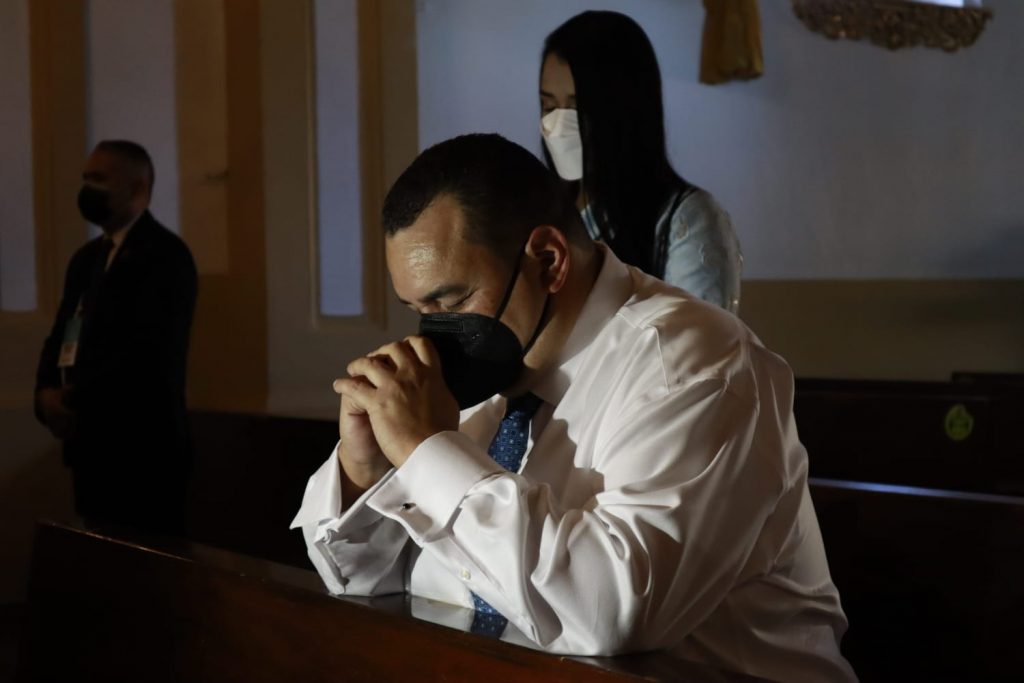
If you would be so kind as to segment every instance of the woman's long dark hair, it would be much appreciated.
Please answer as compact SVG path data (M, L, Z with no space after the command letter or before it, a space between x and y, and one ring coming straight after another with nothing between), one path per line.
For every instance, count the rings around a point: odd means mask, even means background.
M674 191L687 191L690 186L672 169L666 154L660 71L652 45L640 25L625 15L610 11L588 11L570 18L546 38L541 63L552 53L567 63L573 76L583 152L583 190L600 230L600 236L621 259L659 277L664 274L668 234L656 235L657 223ZM567 188L576 197L580 184L572 181ZM549 168L555 168L545 146L544 152Z

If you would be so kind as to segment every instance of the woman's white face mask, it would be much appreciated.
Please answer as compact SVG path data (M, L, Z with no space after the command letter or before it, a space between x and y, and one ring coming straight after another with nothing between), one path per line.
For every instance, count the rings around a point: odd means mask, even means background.
M565 180L574 182L583 178L582 140L580 134L576 109L555 109L541 118L541 133L558 175Z

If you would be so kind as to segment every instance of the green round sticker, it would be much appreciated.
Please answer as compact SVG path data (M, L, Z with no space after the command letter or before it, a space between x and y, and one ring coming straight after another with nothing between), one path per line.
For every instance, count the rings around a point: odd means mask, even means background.
M947 411L944 422L945 430L946 434L952 441L957 442L963 441L971 435L974 427L974 418L967 409L964 404L955 404Z

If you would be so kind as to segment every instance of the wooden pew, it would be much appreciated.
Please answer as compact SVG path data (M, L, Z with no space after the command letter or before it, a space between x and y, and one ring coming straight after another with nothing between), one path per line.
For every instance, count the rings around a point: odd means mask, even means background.
M338 439L337 422L302 418L198 411L190 415L196 450L196 460L187 509L187 526L189 539L237 552L305 568L310 566L300 533L289 531L288 526L298 509L308 479L330 454Z
M948 383L798 380L795 410L800 436L810 455L811 489L829 559L830 568L851 624L843 644L845 653L864 681L1019 681L1024 675L1020 648L1024 638L1024 433L1018 425L1024 416L1024 396L1018 383L962 380ZM973 417L973 427L967 437L954 441L945 430L946 415L959 404Z
M895 490L853 482L813 481L811 489L829 559L830 568L851 625L842 645L845 653L864 681L1020 681L1023 675L1021 649L1024 637L1024 498L926 490Z
M912 382L798 379L794 410L802 442L808 450L812 477L914 486L950 490L1024 496L1024 431L1019 427L1024 411L1024 389L1012 385L975 382ZM947 416L960 405L974 422L967 436L955 441L946 431Z
M326 595L316 574L191 543L139 538L116 538L104 533L42 522L37 530L29 589L29 610L17 676L18 681L239 681L254 682L343 681L376 683L398 681L574 682L667 681L695 683L739 683L756 680L679 661L658 653L615 658L577 658L553 656L410 617L411 601L402 595L376 599L337 598Z

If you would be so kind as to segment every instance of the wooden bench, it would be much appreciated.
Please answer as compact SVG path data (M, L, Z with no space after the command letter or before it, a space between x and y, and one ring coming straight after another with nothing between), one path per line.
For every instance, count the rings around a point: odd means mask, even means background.
M843 644L845 653L865 681L1012 681L1024 677L1020 648L1024 638L1024 433L1019 426L1024 414L1024 393L1010 381L973 380L948 383L803 380L798 382L795 410L800 436L809 453L812 492L831 568L851 625ZM958 405L974 419L969 434L954 440L946 431L945 418Z
M554 656L411 617L415 605L403 595L374 599L338 598L327 595L315 573L190 543L113 536L45 522L37 529L29 589L29 610L17 675L18 681L175 681L318 682L485 681L495 683L528 681L570 683L637 681L691 683L741 683L757 680L681 661L657 653L614 658L577 658Z
M1021 648L1024 639L1024 498L965 493L889 488L853 482L817 481L811 489L829 559L830 568L851 625L842 645L845 653L864 681L1020 681L1023 674Z
M1024 411L1024 389L1009 385L957 382L911 382L798 379L794 409L801 439L808 450L813 477L904 485L951 490L1024 496L1024 429L1019 428ZM969 432L953 432L960 439L952 439L945 426L952 413L968 414L972 425Z
M288 526L298 509L308 479L330 454L338 439L337 423L326 420L216 412L194 412L190 417L196 448L196 459L187 512L188 535L190 539L236 552L301 567L309 567L305 546L298 532L289 531Z

